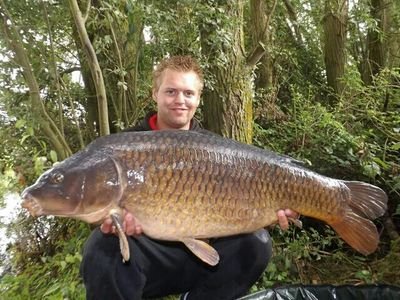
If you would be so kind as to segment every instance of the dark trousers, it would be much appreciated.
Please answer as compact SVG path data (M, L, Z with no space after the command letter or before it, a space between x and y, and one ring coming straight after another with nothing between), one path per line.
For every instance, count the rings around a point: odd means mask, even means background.
M165 296L171 294L181 294L189 291L186 299L234 299L244 295L260 276L266 267L271 256L272 249L270 237L267 231L263 229L254 233L215 239L209 242L217 250L220 256L220 262L214 267L209 266L202 262L181 243L174 242L156 241L142 235L136 238L128 238L131 256L130 262L123 263L120 251L118 238L113 235L104 235L97 229L93 231L85 246L81 268L81 272L87 292L87 299L93 300L112 299L127 299L132 300Z

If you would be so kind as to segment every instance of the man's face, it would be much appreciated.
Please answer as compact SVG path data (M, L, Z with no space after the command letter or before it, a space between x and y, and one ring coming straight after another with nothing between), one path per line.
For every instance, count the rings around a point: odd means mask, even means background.
M167 69L162 72L160 85L158 90L153 90L153 97L157 104L158 113L157 116L157 124L160 129L190 129L190 122L194 115L200 101L200 89L201 85L197 74L192 71L188 72L184 72Z

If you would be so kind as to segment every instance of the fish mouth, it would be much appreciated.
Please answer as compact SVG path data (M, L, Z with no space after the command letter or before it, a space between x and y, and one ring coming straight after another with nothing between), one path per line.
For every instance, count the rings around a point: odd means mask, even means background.
M22 207L28 210L32 217L36 217L42 215L43 215L43 210L40 204L39 203L31 194L24 192L22 195L23 202L21 203Z

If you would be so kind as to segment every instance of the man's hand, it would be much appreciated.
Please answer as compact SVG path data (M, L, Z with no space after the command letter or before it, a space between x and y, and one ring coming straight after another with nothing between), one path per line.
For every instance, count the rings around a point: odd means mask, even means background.
M277 211L278 223L281 229L283 230L287 230L289 227L289 222L288 218L297 219L299 218L299 214L296 212L289 209L284 209L286 210L281 210Z
M124 210L123 220L124 218L123 225L123 231L129 236L134 236L142 234L142 228L135 217L134 217L132 213L125 211ZM102 224L99 229L105 234L115 234L116 232L115 227L112 222L111 218L107 218Z

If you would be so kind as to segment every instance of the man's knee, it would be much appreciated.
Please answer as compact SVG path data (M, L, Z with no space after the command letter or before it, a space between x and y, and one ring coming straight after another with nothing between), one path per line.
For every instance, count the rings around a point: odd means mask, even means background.
M95 228L86 242L84 248L83 257L90 255L94 253L112 253L120 251L118 237L114 235L106 235L101 232L99 228Z
M83 257L80 269L84 284L86 288L87 299L141 299L143 289L145 282L145 278L136 262L132 261L126 264L122 262L118 237L114 235L105 235L99 229L95 229L86 242L83 253ZM131 240L130 247L134 244Z
M114 253L119 250L118 240L113 240L118 238L109 235L104 235L98 228L93 231L84 245L82 261L80 270L83 278L85 281L88 277L91 277L94 273L98 276L104 269L105 273L111 262L113 257L117 254Z
M247 264L249 268L254 270L257 272L262 273L265 269L272 255L272 243L271 238L268 232L264 229L261 229L253 233L246 235L242 242L246 252L247 252L247 261L245 265Z

